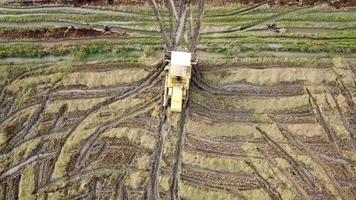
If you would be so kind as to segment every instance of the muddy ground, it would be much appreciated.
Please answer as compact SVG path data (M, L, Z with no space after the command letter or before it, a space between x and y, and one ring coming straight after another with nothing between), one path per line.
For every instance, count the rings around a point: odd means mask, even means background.
M284 6L288 5L299 6L313 5L321 3L327 3L336 8L348 7L352 7L356 6L356 2L352 0L337 0L333 1L325 0L269 0L211 0L206 3L212 6L225 6L232 5L237 3L246 4L253 4L268 3L275 6ZM120 6L124 5L135 6L150 6L149 1L143 0L124 0L126 1L118 0L59 0L61 1L55 0L24 0L18 1L6 0L5 3L8 4L18 4L29 5L52 4L68 4L78 6L86 5L97 6L108 6L113 5ZM164 1L156 1L163 6L165 5ZM195 4L198 4L198 0L191 1Z
M160 33L154 29L157 24L146 16L150 11L124 13L92 8L83 9L70 7L48 8L0 8L0 19L3 23L0 39L0 199L116 199L184 199L199 200L212 199L335 199L352 200L356 195L356 72L355 13L354 9L336 10L326 5L297 8L276 9L267 5L234 5L230 8L207 8L197 52L200 61L194 67L188 103L183 113L172 113L162 107L164 61ZM70 17L68 13L81 15L77 18L86 22L85 13L95 13L88 26L83 28L51 27L53 16L65 21ZM127 31L106 33L102 31L107 23L117 30ZM41 13L42 18L37 18L32 13ZM102 29L91 29L92 23Z
M110 28L105 29L101 30L97 30L88 28L76 28L72 26L68 27L52 28L43 28L32 30L26 30L12 29L3 31L0 36L1 40L27 40L25 39L32 40L47 40L64 39L75 38L96 37L113 37L117 38L129 36L126 32L110 32Z

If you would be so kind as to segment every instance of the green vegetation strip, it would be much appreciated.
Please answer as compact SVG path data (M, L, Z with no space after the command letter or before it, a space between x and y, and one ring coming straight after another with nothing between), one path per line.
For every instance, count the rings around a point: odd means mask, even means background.
M22 23L35 22L56 21L61 21L59 20L66 21L85 22L106 21L133 21L148 22L152 24L156 24L156 20L151 18L138 16L133 16L123 15L119 16L111 15L91 15L93 14L87 15L67 15L59 14L57 15L45 15L23 16L1 16L0 14L0 22Z
M70 52L66 49L56 49L50 50L44 49L32 44L28 43L29 44L23 44L10 46L6 45L0 45L0 58L13 57L22 57L26 58L43 57L48 55L61 56L69 53Z
M108 53L114 53L116 57L121 58L125 58L129 60L132 58L137 60L138 56L137 51L145 51L149 52L155 49L159 49L160 45L161 39L150 40L144 39L135 39L131 40L117 41L112 42L106 41L96 42L85 44L75 44L71 47L67 47L45 48L40 45L36 45L31 43L27 43L10 45L0 45L0 58L18 57L23 58L39 58L50 55L55 56L63 56L68 54L72 55L79 60L91 57L97 55Z

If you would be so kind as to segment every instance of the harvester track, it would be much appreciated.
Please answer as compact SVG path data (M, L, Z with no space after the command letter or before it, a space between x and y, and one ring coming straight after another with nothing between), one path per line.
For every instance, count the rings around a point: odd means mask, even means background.
M205 31L192 27L186 36L182 30L184 23L178 17L176 30L169 35L165 49L177 50L180 36L185 39L191 51L200 57L198 65L194 64L189 97L180 114L174 113L161 106L164 68L167 63L162 62L155 66L146 66L145 62L156 62L163 49L157 45L166 29L157 29L153 12L138 12L95 7L80 8L65 6L22 8L0 7L3 22L16 17L15 22L6 21L2 28L4 32L14 29L22 29L15 33L25 33L23 38L6 38L0 42L10 61L3 66L11 68L9 75L0 85L0 159L0 199L30 199L34 196L44 199L106 199L112 197L119 199L213 199L217 197L227 199L338 199L349 200L356 195L354 151L356 147L355 134L355 81L354 52L352 45L354 27L350 20L354 10L337 11L318 6L293 8L279 11L275 7L269 8L263 3L235 9L226 7L224 12L215 12L213 8L202 25ZM77 55L72 52L79 51L79 57L73 56L69 61L55 62L40 58L38 62L47 64L22 64L10 63L19 56L14 47L26 47L27 43L35 44L29 47L56 56L56 50L65 50L66 55ZM71 26L102 32L95 37L89 33L56 38L55 35L37 38L27 33L32 24L35 31L43 32L58 24L61 28ZM38 12L40 17L58 15L62 22L56 22L49 19L43 23L36 19L27 24L20 24L21 20L32 19ZM276 57L261 57L258 43L267 42ZM118 80L113 74L123 70L124 77L139 72L143 68L145 75L132 79ZM273 33L264 27L273 22L285 29L288 33ZM106 23L111 15L117 17L124 16L122 23ZM165 10L160 14L165 28L171 17ZM89 23L85 17L77 21L68 20L74 16L92 16L93 20ZM327 20L316 28L309 28L323 17ZM129 58L127 62L116 59L116 54ZM214 18L223 23L216 27L212 27ZM317 19L312 11L319 9L323 9ZM197 12L186 9L186 15L193 13L193 23ZM104 35L108 30L124 34ZM67 77L81 77L78 83ZM272 71L271 79L261 77ZM59 79L53 78L60 67ZM178 8L179 13L185 13L183 6ZM46 81L34 82L39 76ZM81 58L80 53L88 53L87 57ZM98 55L103 55L103 60L96 60ZM256 20L246 19L255 14ZM312 30L312 34L305 34L305 30ZM244 69L249 75L238 72ZM331 56L341 56L332 61ZM21 84L30 86L23 90ZM324 26L332 22L332 28ZM246 54L246 58L234 58ZM91 74L94 80L85 76ZM26 92L29 87L33 93ZM210 55L217 57L211 60Z
M167 114L167 110L163 108L163 113L164 113L161 119L158 132L159 132L157 142L155 156L154 161L151 168L151 180L150 184L151 186L150 195L150 199L155 200L159 199L159 198L158 177L160 173L160 164L163 153L164 146L165 142L165 140L169 131L169 128Z

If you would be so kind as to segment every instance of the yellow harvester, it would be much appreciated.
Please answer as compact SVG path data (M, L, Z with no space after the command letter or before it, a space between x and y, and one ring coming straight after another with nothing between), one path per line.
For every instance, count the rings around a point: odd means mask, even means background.
M191 70L192 66L191 59L191 53L185 52L176 51L172 51L170 57L170 61L168 58L168 64L165 69L166 70L165 85L165 90L163 106L170 105L170 110L173 112L181 112L185 102L188 98L188 93L191 76Z

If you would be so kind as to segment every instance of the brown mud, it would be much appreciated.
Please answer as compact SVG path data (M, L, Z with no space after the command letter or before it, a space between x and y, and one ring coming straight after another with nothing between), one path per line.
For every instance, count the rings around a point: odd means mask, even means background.
M44 28L32 30L21 30L17 29L9 30L2 30L0 37L1 40L9 40L13 41L20 40L48 40L69 39L81 38L94 37L107 37L118 38L127 37L129 33L123 32L114 32L98 30L87 28L63 27L58 28Z
M322 3L326 3L335 8L340 9L344 7L356 7L356 2L352 0L338 0L334 1L324 0L212 0L207 2L211 6L227 6L238 3L245 4L261 4L266 3L270 5L275 7L284 6L308 6ZM102 7L123 6L150 6L149 1L143 0L126 0L124 1L116 0L58 0L23 0L19 1L9 1L5 4L20 4L28 6L36 5L61 4L79 6L89 5L94 7L98 6ZM156 0L161 6L165 6L164 0ZM192 0L193 4L197 5L199 2L199 0Z

